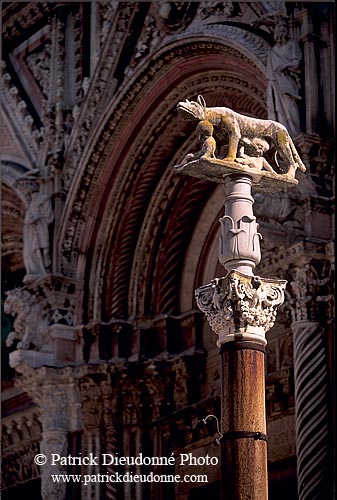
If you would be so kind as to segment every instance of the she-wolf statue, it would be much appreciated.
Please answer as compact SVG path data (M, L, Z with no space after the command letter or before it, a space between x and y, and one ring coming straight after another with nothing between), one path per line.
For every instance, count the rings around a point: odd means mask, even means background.
M227 161L233 161L237 158L240 139L246 138L252 140L257 138L270 140L280 157L286 164L288 168L287 175L294 177L297 167L305 173L306 169L285 126L275 121L254 118L240 114L226 107L207 107L204 98L199 95L196 102L187 100L178 103L177 108L185 120L203 121L207 121L211 123L214 128L214 133L221 144L225 144L228 140L228 153L224 160Z

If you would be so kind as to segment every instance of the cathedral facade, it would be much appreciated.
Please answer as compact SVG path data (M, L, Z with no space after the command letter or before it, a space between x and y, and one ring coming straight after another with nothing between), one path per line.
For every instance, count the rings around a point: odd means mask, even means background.
M37 500L197 500L210 495L220 500L222 471L216 419L221 413L221 362L215 336L195 304L195 289L226 273L218 258L219 219L223 214L223 186L201 179L178 175L173 167L199 147L195 124L183 120L176 110L177 102L202 96L208 106L225 106L250 117L275 120L286 126L307 169L297 173L298 185L278 192L254 193L254 210L262 237L259 275L287 280L284 305L279 309L275 326L267 333L266 374L269 500L333 499L334 387L334 250L333 237L335 97L334 51L335 47L334 4L273 1L121 2L114 0L81 2L2 2L1 178L2 182L2 493L4 500L16 499L24 493ZM134 475L181 475L190 481L132 481ZM268 161L282 173L282 164L271 149ZM127 475L128 480L108 480Z

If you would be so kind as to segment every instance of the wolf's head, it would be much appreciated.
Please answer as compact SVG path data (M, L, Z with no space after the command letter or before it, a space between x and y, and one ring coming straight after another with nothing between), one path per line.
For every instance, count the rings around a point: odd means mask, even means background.
M204 99L200 94L197 99L197 102L188 100L179 102L177 106L178 113L179 111L185 120L202 120L205 118L205 114L206 104Z

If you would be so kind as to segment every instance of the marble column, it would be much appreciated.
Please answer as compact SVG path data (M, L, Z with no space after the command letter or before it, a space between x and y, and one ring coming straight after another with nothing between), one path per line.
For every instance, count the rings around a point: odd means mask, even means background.
M196 290L196 303L205 314L211 328L218 336L217 342L222 358L222 417L221 421L222 467L222 497L226 500L268 500L266 415L265 408L265 356L266 334L275 322L277 308L283 303L286 281L255 276L254 271L261 258L258 226L253 211L252 185L258 191L273 192L288 188L297 184L294 174L297 168L305 169L289 137L281 126L284 152L288 163L288 174L277 174L262 155L270 148L265 139L270 131L270 123L235 114L228 108L208 108L203 97L198 95L198 100L179 102L177 108L184 118L196 121L202 149L198 152L188 154L175 169L177 173L224 184L225 190L225 214L220 220L221 225L219 259L227 272L226 277L213 279L210 284L202 286ZM228 146L228 153L224 160L215 157L217 149L221 151L221 145ZM241 139L242 145L238 150Z
M247 498L258 500L268 500L266 417L265 406L265 357L266 333L275 322L277 308L284 300L285 281L254 276L253 272L261 257L256 220L253 214L253 199L251 195L252 179L248 176L230 176L225 183L225 215L220 219L221 227L219 259L229 273L223 278L216 278L209 284L196 289L197 306L204 312L211 327L218 337L217 343L222 357L222 407L221 430L223 434L222 443L222 494L224 499L240 500Z
M42 435L40 446L41 455L36 455L42 459L44 455L46 462L39 462L41 475L41 493L43 500L65 500L67 496L67 483L52 481L52 475L67 474L67 467L56 461L52 466L52 454L57 454L64 457L68 455L68 439L69 433L81 430L81 421L80 402L76 378L71 368L59 370L48 368L33 369L23 365L15 368L24 375L19 383L26 392L31 395L41 411ZM70 407L72 411L68 412Z
M300 267L294 268L292 272L294 280L290 282L290 294L289 298L293 321L291 327L293 333L294 355L294 373L296 424L296 439L299 500L314 500L324 498L332 498L332 465L330 417L327 342L327 329L322 325L330 319L320 314L320 305L323 305L325 297L320 294L320 288L328 285L328 278L319 278L314 265L310 262L306 262ZM325 308L323 312L327 313L329 309Z

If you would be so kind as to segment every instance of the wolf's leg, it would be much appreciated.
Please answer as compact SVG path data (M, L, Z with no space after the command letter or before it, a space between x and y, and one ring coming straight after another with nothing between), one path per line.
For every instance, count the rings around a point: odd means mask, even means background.
M291 141L290 137L286 129L281 129L276 132L276 137L275 146L277 151L280 156L288 165L288 174L294 176L297 166L298 166L296 162L292 153L292 150L290 145Z
M229 161L234 161L237 155L237 151L239 142L241 137L240 133L238 133L234 131L233 131L229 133L229 138L228 151L227 156L223 159Z

